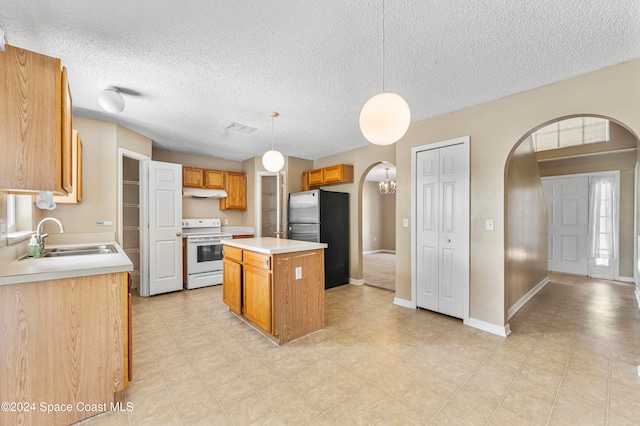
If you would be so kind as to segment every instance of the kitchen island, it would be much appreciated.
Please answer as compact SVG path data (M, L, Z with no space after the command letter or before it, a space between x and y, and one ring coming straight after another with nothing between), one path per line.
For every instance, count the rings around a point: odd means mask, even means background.
M324 250L327 244L266 237L262 238L233 239L223 240L224 248L223 275L223 300L236 315L254 326L265 335L278 344L283 344L324 328Z
M0 413L0 424L60 425L73 423L119 407L124 403L124 390L127 386L130 370L128 272L134 267L121 247L114 242L100 243L115 248L115 252L103 254L69 255L35 259L31 258L14 261L0 267L0 401L9 404ZM75 245L63 245L56 248L74 249Z

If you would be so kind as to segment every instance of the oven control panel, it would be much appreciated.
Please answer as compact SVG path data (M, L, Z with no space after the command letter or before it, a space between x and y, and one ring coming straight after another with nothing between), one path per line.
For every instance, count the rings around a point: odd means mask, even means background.
M221 228L221 219L182 219L182 228Z

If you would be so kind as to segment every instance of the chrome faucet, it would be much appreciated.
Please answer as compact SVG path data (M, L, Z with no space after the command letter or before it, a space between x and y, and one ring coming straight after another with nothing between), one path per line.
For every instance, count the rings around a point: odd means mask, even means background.
M45 246L45 239L49 234L42 234L42 229L45 222L49 221L53 221L58 224L60 229L60 233L64 233L64 227L58 219L50 217L48 217L41 220L37 226L36 233L36 239L40 247L40 253L42 254L44 250Z

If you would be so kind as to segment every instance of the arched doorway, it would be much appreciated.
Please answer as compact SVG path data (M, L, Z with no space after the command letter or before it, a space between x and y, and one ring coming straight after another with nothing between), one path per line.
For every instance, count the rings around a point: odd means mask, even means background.
M361 183L361 193L362 253L361 251L364 284L395 292L395 249L396 245L395 230L395 182L396 168L392 163L383 161L372 165L363 175Z
M568 121L584 118L588 119L597 117L585 115L559 117L534 128L519 140L510 153L505 168L505 306L509 319L549 281L549 270L554 270L553 259L563 250L578 261L589 254L586 248L588 236L580 235L567 237L578 249L563 249L555 232L561 221L577 222L582 216L586 216L590 197L589 190L593 176L610 174L619 176L620 191L615 212L619 215L619 229L615 231L617 263L619 260L619 273L611 278L632 282L635 268L634 208L637 179L634 169L636 163L638 139L626 126L607 117L599 117L608 120L607 141L599 141L583 144L536 151L535 133L554 124L560 132L569 128ZM563 184L552 190L558 193L558 197L552 199L548 184L546 190L542 183L545 179L561 182L574 181L575 192ZM581 270L578 275L592 275L593 268ZM592 226L594 214L589 212L590 222L579 226ZM562 205L566 205L569 210L565 214ZM579 195L578 190L583 187L583 194ZM585 263L594 261L584 258ZM549 215L548 206L553 214Z

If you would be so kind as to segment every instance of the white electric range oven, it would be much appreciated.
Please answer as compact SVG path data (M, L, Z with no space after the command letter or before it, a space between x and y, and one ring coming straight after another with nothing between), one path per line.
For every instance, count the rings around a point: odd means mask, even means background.
M220 219L183 219L182 224L183 236L186 240L186 262L187 281L184 288L191 289L213 285L222 284L223 278L223 247L222 240L232 238L231 234L221 232L221 223Z

